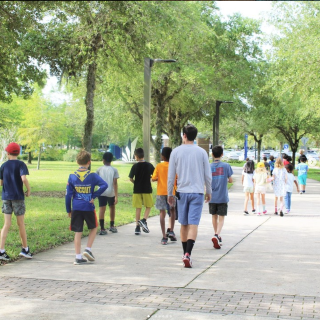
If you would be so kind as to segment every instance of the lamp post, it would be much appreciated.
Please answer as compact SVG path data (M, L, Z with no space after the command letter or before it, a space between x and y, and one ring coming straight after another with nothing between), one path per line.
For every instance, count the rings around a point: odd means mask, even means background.
M233 101L216 101L216 109L215 114L213 118L213 141L214 145L218 145L219 143L219 108L222 103L233 103Z
M150 124L151 102L151 69L154 63L158 62L165 63L171 63L177 61L173 59L157 59L145 58L144 61L144 98L143 121L143 141L144 157L147 162L151 161L150 160L150 139L151 131Z

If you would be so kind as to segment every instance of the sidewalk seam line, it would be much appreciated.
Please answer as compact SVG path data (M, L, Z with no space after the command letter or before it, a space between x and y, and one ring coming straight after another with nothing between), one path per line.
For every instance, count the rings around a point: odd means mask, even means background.
M267 219L250 232L244 237L239 241L224 254L218 259L214 261L211 265L204 270L195 277L184 286L181 288L186 288L194 281L199 277L206 272L213 266L226 256L228 254L245 239L269 220L271 219L271 217L267 217L269 218Z

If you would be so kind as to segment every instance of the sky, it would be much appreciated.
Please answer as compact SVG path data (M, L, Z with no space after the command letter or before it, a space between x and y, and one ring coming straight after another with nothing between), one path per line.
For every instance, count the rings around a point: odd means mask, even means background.
M267 13L272 11L272 1L216 1L216 4L219 8L223 16L227 18L228 15L232 15L239 12L242 16L256 19L261 18L267 15ZM49 77L47 81L45 88L43 89L43 93L50 96L50 100L57 104L63 103L66 100L68 100L68 96L65 95L58 92L51 92L58 90L57 79L54 77ZM262 31L265 33L270 33L272 29L267 23L262 23Z

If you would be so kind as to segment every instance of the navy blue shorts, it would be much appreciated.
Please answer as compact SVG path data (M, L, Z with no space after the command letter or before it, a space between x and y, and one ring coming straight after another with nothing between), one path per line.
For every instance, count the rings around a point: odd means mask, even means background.
M103 207L108 205L107 204L110 206L113 206L115 203L115 197L99 196L98 199L99 203L99 207Z

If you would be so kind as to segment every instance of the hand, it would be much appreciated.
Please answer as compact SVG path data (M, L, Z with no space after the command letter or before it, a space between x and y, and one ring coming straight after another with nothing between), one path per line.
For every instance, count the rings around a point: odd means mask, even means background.
M116 205L118 202L118 198L116 196L115 199L114 205Z
M92 198L89 202L89 203L94 204L94 199Z
M28 190L25 192L25 196L28 197L30 196L31 192L32 191Z
M174 205L174 197L172 196L168 196L168 203L170 206L171 207L175 206Z
M210 202L211 198L211 192L210 194L206 193L205 196L205 203L206 203Z
M71 212L69 212L68 215L69 218L71 218Z

